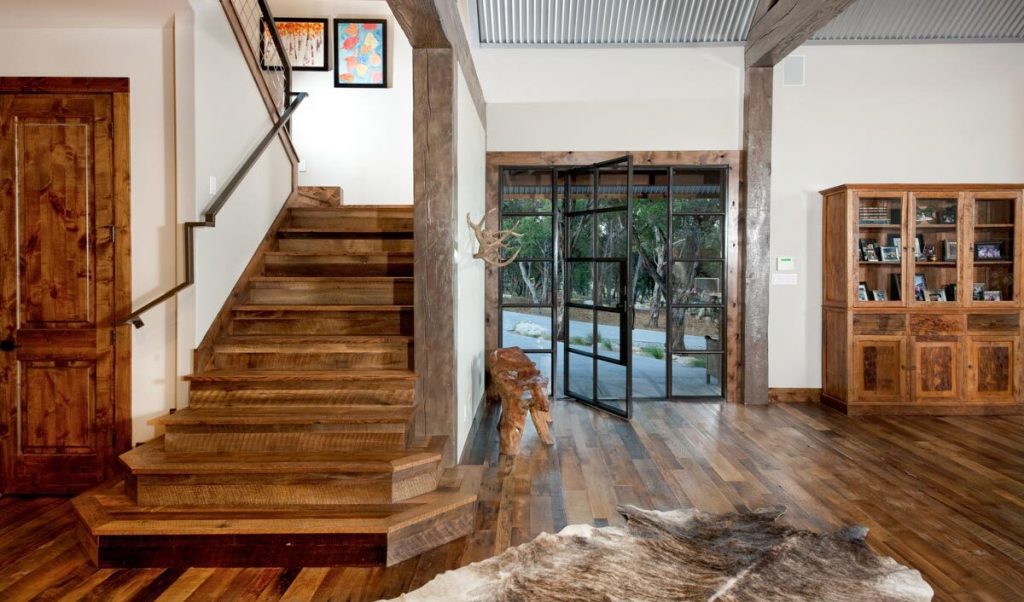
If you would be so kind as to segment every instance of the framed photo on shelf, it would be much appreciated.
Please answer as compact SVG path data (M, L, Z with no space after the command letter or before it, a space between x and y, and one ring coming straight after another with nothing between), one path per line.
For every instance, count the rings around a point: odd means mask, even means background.
M957 299L957 285L954 283L945 286L946 301L955 302Z
M972 294L972 299L978 301L984 300L984 292L986 288L986 283L973 283Z
M920 301L926 301L927 299L926 295L927 285L925 275L921 273L916 273L914 279L915 300Z
M893 301L901 301L901 275L897 273L890 274L890 299Z
M985 290L983 293L983 301L1002 301L1001 295L1001 291L997 290Z
M858 288L858 301L870 301L868 290L866 282L860 282Z
M945 240L943 243L943 261L950 262L957 262L957 241L953 240Z
M936 211L930 207L918 207L916 207L915 216L915 220L917 224L929 224L935 221Z
M975 260L988 261L1000 260L1004 258L1003 254L1004 242L977 242L975 245Z
M932 302L943 302L947 301L947 298L944 289L930 289L926 291L926 295L927 301Z
M887 295L885 291L880 289L878 290L874 290L871 292L872 300L875 301L888 301Z
M879 261L878 250L878 243L873 239L860 239L859 243L861 254L861 260L868 262L875 262Z
M896 263L900 261L898 250L898 247L889 246L880 247L881 261L883 262Z
M889 246L895 247L896 251L897 261L901 260L902 256L902 239L900 235L890 234L888 242Z
M925 259L923 252L924 248L925 248L923 235L917 234L915 238L915 260L920 261Z

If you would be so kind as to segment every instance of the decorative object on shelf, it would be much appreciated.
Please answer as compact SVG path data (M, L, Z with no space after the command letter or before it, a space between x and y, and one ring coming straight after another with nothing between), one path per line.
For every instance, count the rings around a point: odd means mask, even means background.
M902 260L902 239L900 235L896 234L889 234L889 245L895 247L898 261Z
M920 301L925 301L926 297L927 283L925 275L921 273L916 273L914 279L915 300Z
M872 301L887 301L888 299L885 291L877 289L872 291Z
M901 283L901 277L899 273L890 274L890 300L894 301L898 301L902 300L901 293L902 284Z
M498 427L500 438L500 453L510 458L518 453L526 420L526 414L529 413L540 439L547 445L554 445L549 425L552 420L550 414L550 403L547 392L549 384L548 378L542 376L535 363L518 347L500 348L491 353L489 366L492 382L501 399L502 411ZM511 469L511 461L505 463L506 470ZM530 393L529 397L525 396L526 391Z
M937 257L936 250L934 245L929 245L924 248L924 254L928 262L933 262L937 261Z
M938 221L942 224L952 225L957 223L957 208L955 204L945 208L938 213Z
M924 258L923 250L924 248L924 242L923 235L917 234L915 238L915 261L922 261Z
M880 247L881 259L882 262L897 263L900 261L898 247L887 246L885 247Z
M972 296L972 300L980 301L984 299L984 292L986 288L986 283L973 283Z
M929 207L917 207L915 214L915 222L918 224L931 224L935 219L935 210Z
M510 256L503 260L501 258L503 251L508 248L508 242L510 238L518 238L523 236L511 229L492 231L485 228L486 216L496 210L492 209L485 214L477 224L473 222L469 213L467 213L466 219L478 242L478 250L472 257L483 260L487 264L493 267L503 267L512 263L518 255L521 249L516 249Z
M777 522L786 509L781 507L725 514L710 514L691 509L667 511L646 510L627 505L616 507L623 519L620 526L597 527L587 524L571 524L556 534L545 533L494 557L443 573L419 589L395 599L391 602L461 602L488 600L717 600L887 600L891 602L928 602L935 593L918 571L873 551L866 543L867 527L850 526L825 534L796 529Z
M1003 256L1004 242L975 242L975 260L987 261L1003 260Z
M957 291L956 293L957 286L955 283L946 285L945 290L946 300L954 303L957 299Z
M868 283L861 281L858 286L858 301L870 301L869 296L867 284Z
M987 290L983 292L983 301L1002 301L1001 291L997 290Z
M286 52L290 66L296 71L328 71L329 39L330 41L328 18L291 18L281 17L274 19L277 31ZM276 55L269 28L263 20L263 34L260 57L261 68L267 70L280 69L281 65Z
M875 262L879 261L878 251L877 253L878 246L877 241L873 239L861 239L860 242L861 257L862 261L866 261Z
M957 262L957 241L953 240L945 240L943 243L943 261L950 262Z
M932 302L946 302L947 300L944 289L926 289L926 295L927 301Z
M387 88L387 21L383 19L335 19L335 87L370 88Z

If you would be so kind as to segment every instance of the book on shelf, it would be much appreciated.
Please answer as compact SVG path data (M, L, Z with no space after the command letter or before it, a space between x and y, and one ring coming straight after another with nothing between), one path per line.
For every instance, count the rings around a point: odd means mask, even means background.
M859 208L859 223L862 225L895 225L900 223L900 209L891 209L887 207L877 207L865 206Z

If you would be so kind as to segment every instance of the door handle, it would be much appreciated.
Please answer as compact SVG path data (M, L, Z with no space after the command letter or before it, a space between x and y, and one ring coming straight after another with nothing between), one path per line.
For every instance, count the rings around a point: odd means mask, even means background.
M16 344L13 339L8 339L0 341L0 351L5 352L11 352L18 348L22 347Z

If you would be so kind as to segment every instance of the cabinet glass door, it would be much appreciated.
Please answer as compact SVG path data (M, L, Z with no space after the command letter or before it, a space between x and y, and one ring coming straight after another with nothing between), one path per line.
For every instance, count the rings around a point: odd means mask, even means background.
M971 239L972 248L967 259L972 267L968 270L970 291L970 305L987 306L1016 301L1018 293L1016 282L1020 276L1019 267L1015 261L1020 245L1020 196L1015 194L1000 195L992 193L977 194L973 198L973 213Z
M914 251L909 254L912 282L910 302L917 305L938 305L960 302L959 278L961 261L959 250L960 234L960 225L962 221L962 197L957 193L930 193L926 194L912 194L909 248Z
M855 198L856 223L855 230L856 242L853 261L859 275L854 292L854 305L881 306L901 306L905 304L904 288L906 284L903 269L906 247L904 221L906 196L899 194L876 196L859 192Z

